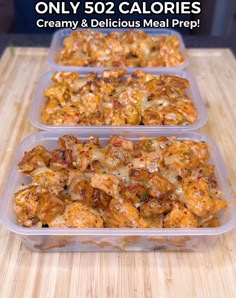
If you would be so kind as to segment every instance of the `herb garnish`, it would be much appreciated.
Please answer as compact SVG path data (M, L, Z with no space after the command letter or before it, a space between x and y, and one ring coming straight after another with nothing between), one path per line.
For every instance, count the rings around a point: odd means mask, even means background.
M146 189L140 197L140 200L143 201L147 199L148 197L148 193L147 195Z

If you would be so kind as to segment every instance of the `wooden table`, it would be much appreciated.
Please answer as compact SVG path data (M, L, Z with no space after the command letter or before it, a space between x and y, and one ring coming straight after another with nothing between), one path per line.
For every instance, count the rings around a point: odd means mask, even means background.
M236 297L236 229L222 236L215 246L207 252L201 253L167 253L161 252L139 253L34 253L27 250L21 243L19 238L1 226L0 231L0 297L27 297L76 297L80 298L89 297L95 298L116 297L179 297L183 298L202 297L218 298ZM0 134L1 138L0 157L1 162L0 173L0 195L3 190L7 179L7 175L16 149L23 138L37 130L28 122L28 116L31 100L40 75L48 68L46 63L47 49L37 48L17 48L6 50L0 61ZM236 137L235 133L236 123L236 62L231 52L225 49L215 49L211 50L189 50L191 66L190 70L196 78L209 114L209 122L201 131L207 133L217 141L229 171L231 183L234 191L236 190Z

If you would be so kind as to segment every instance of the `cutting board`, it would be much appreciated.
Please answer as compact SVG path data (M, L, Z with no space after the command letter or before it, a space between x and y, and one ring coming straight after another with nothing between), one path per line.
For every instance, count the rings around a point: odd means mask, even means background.
M0 297L71 297L85 298L125 297L179 297L184 298L201 297L236 297L236 229L220 237L215 246L204 253L168 253L162 252L126 253L37 253L28 251L17 236L9 232L1 224L0 229ZM8 48L4 53L0 61L0 134L1 138L0 155L0 195L2 194L13 157L20 142L28 135L37 131L28 121L28 116L32 98L39 78L48 68L47 63L47 49L41 48ZM233 190L236 191L236 62L232 53L227 49L189 49L188 53L191 66L188 70L193 74L197 81L205 104L208 110L209 122L201 131L210 135L218 144L229 172L230 180Z

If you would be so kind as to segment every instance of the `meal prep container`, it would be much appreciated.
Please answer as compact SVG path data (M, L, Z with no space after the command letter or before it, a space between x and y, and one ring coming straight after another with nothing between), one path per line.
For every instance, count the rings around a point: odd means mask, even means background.
M62 29L54 33L53 37L49 51L48 58L48 63L52 69L63 71L77 71L90 72L101 71L105 69L104 67L76 66L66 66L60 65L55 62L55 55L62 49L63 45L64 38L70 35L74 31L70 29ZM180 42L180 50L184 57L185 57L185 61L181 65L170 67L145 67L141 69L147 71L152 71L158 68L160 70L170 70L168 71L176 70L180 70L186 68L189 64L186 53L186 49L183 40L181 36L177 31L169 29L145 29L142 28L138 29L132 29L135 31L142 31L148 34L153 35L176 35ZM106 34L110 32L117 32L130 31L130 29L99 29L87 28L78 30L86 30L90 29L94 31L98 31ZM127 70L134 71L141 68L139 67L126 67Z
M51 79L54 72L50 71L44 74L41 78L37 87L32 103L29 118L32 125L42 130L55 131L68 130L73 131L88 130L86 131L105 130L110 131L112 130L121 132L122 131L130 131L139 130L144 132L154 130L160 130L164 132L170 130L182 131L195 130L205 125L208 119L206 109L203 102L200 94L199 89L195 80L190 74L184 71L175 72L165 71L161 71L156 71L150 72L155 75L172 75L187 79L190 83L190 88L187 89L187 94L189 95L193 102L197 111L197 121L193 124L187 125L165 126L161 125L155 126L135 125L117 126L83 126L79 125L75 126L67 125L48 125L41 122L41 111L46 99L43 94L44 94L44 90L50 87L54 84ZM86 74L81 74L82 76Z
M7 184L0 205L0 218L2 223L11 231L19 235L26 246L30 250L43 252L48 251L52 252L59 251L63 252L80 251L203 251L211 247L221 235L234 228L235 224L235 220L236 204L229 204L227 209L219 214L221 226L216 228L175 228L149 228L145 229L137 228L69 228L65 229L57 228L28 228L19 226L16 221L16 217L13 210L13 196L19 186L23 183L29 183L29 178L18 172L17 166L25 151L29 151L34 147L41 144L51 151L57 147L57 139L68 132L64 132L59 133L47 132L43 132L29 136L23 141L18 150L10 172ZM223 193L222 198L229 202L233 201L232 193L228 181L228 176L221 156L216 144L206 135L201 134L194 132L186 132L178 133L168 132L163 135L170 137L174 135L181 140L185 140L204 141L208 143L210 150L210 157L209 162L215 165L215 172L219 187ZM164 134L159 132L146 132L144 135L143 131L138 130L134 132L126 134L125 137L136 140L143 136L148 137L156 137ZM88 137L95 134L94 130L86 130L74 135L85 141ZM106 142L110 135L106 132L101 132L96 134L102 141Z

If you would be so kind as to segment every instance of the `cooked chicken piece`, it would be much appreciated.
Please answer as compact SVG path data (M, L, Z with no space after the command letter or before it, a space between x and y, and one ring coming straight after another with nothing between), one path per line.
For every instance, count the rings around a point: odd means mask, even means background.
M151 155L147 154L144 158L143 156L135 158L130 161L127 166L130 169L146 169L151 173L158 171L159 167L159 164L158 157L155 152L152 153L155 153Z
M148 104L150 107L159 111L161 111L163 108L168 106L173 107L175 104L176 99L173 97L176 97L172 94L165 96L159 96L155 94L156 95L150 95L148 98L150 99ZM165 89L167 89L166 87Z
M66 172L68 172L68 179L66 185L69 186L74 178L79 177L79 179L82 179L80 180L84 179L85 173L80 171L81 170L76 169L72 168L74 169L70 169Z
M17 217L18 224L28 227L34 226L39 221L36 217L36 213L37 207L39 203L39 193L43 194L47 191L40 186L34 185L28 185L28 186L21 190L15 193L14 200L14 210Z
M126 187L122 187L120 194L121 198L130 203L136 207L140 205L141 199L139 198L144 198L145 200L145 194L147 194L145 190L141 185L137 184L133 184Z
M211 196L209 185L202 179L200 179L196 181L192 181L192 177L184 181L183 186L184 195L183 199L185 203L189 210L198 216L202 217L206 217L212 214L219 212L219 211L227 206L227 202L224 201L218 198L215 198Z
M89 56L93 59L92 60L98 61L97 62L100 67L100 63L98 63L102 60L106 60L104 59L108 57L104 57L104 53L106 48L105 47L105 38L104 36L98 39L90 39L89 43L88 44L88 52ZM109 50L108 54L110 52Z
M83 172L87 169L89 165L90 165L96 160L95 156L97 155L95 154L94 154L93 150L83 146L79 145L78 146L74 146L72 152L72 157L73 161L72 163L73 167ZM100 154L100 152L97 153Z
M183 114L177 110L176 109L174 106L164 106L159 112L161 116L163 126L164 125L179 125L185 121L185 118Z
M147 65L149 58L150 60L150 55L152 51L153 46L153 42L149 37L142 39L138 41L137 42L135 46L136 47L132 47L132 54L137 57L142 61L140 62L141 66L145 67Z
M53 220L48 223L49 227L72 228L102 228L103 226L103 221L99 214L93 209L82 204L83 203L77 202L75 202L65 207L65 212L61 215L58 216Z
M165 62L162 57L157 53L159 52L152 52L150 55L150 61L148 61L147 67L165 67Z
M110 100L111 99L107 97L109 96L112 96L116 90L119 84L118 80L114 80L111 78L109 79L97 78L96 82L98 87L99 92L103 95L103 99L105 104L106 100ZM103 73L106 72L105 70Z
M130 203L128 202L115 199L112 199L110 203L108 208L103 215L104 225L106 227L115 227L119 228L132 227L139 227L139 213L137 209Z
M71 98L70 92L68 88L65 84L58 84L60 85L53 86L45 90L44 95L46 98L51 99L56 99L60 105L61 107L65 105L70 99L70 96Z
M108 146L105 151L105 161L104 159L105 166L109 168L109 169L113 169L113 170L123 166L125 161L126 161L127 152L120 147Z
M118 56L122 56L126 53L123 53L124 49L122 45L122 44L121 40L112 38L112 36L108 35L105 38L105 42L106 46L110 51L110 52L113 56L117 55Z
M198 223L197 218L182 204L178 202L177 204L177 201L174 205L172 210L165 216L164 221L164 228L194 228L199 226Z
M47 224L51 221L56 217L64 212L65 206L64 208L64 203L58 197L51 193L47 191L48 192L40 193L38 194L39 202L36 209L36 215L40 220L43 224Z
M218 197L222 194L220 190L218 188L217 180L215 174L215 169L214 165L204 164L197 168L191 171L191 176L193 180L201 179L207 182L210 188L210 192L212 196L217 197Z
M72 166L72 157L71 150L67 150L63 151L59 149L55 149L57 150L54 150L50 153L52 154L49 166L49 168L53 170L54 171L59 171L65 169L71 168Z
M89 165L90 165L95 161L99 161L103 163L104 161L104 155L101 149L100 148L100 144L97 144L96 141L91 139L89 142L85 142L84 144L75 144L72 149L72 157L73 161L72 164L73 166L81 171L85 171Z
M25 152L23 157L18 165L20 171L26 175L30 175L32 171L41 167L49 166L48 165L51 158L51 154L50 153L47 149L42 146L38 146L34 148L31 151Z
M128 72L124 69L120 69L116 68L118 69L111 69L103 71L102 76L105 79L114 78L112 79L117 79L125 75Z
M164 213L170 212L172 210L174 202L168 199L151 199L144 203L140 208L140 215L143 217L148 218L152 218Z
M156 76L156 78L146 82L144 86L145 90L150 94L149 97L150 103L153 104L155 99L155 103L158 106L164 106L172 104L175 104L177 99L182 98L186 93L185 87L178 87L174 85L170 82L176 80L176 83L180 80L182 79L176 76L171 78L167 75L163 76L160 76L160 77ZM162 100L162 105L161 102L158 105L157 102L158 100ZM180 85L182 84L180 81Z
M197 118L197 112L192 102L190 101L178 101L175 106L175 107L177 110L178 111L184 115L185 119L187 119L188 122L192 124L196 122Z
M14 210L17 216L18 221L21 225L29 227L41 224L41 226L46 224L56 216L63 213L64 209L64 203L56 196L40 186L31 185L21 190L15 194L14 203Z
M129 185L124 188L123 188L121 193L124 195L124 199L126 199L129 201L135 200L135 197L131 196L132 197L129 197L130 193L131 193L137 197L139 198L139 202L147 200L149 197L149 195L147 189L146 183L143 183L131 182ZM123 198L122 194L121 197Z
M191 177L196 178L194 179L202 178L206 177L207 179L207 180L215 178L214 171L216 166L208 164L204 164L199 167L191 171Z
M174 88L182 89L186 89L188 88L190 84L188 80L180 77L168 75L160 75L160 81Z
M129 160L132 156L133 152L133 144L132 142L121 137L113 136L112 136L109 141L105 149L105 153L103 165L109 169L113 169L114 170L119 168L122 169L122 168Z
M179 172L180 176L183 171L184 173L184 169L194 169L202 165L207 159L209 155L207 146L206 144L201 142L187 141L174 141L166 150L163 155L164 155L164 162L166 166L171 166L169 167L174 168Z
M78 202L72 204L67 206L64 215L64 217L68 227L83 228L91 228L93 227L98 228L102 228L103 226L103 220L95 210L84 205Z
M158 173L155 172L148 181L147 183L148 193L154 197L159 197L167 194L171 192L175 189L175 186L171 183L168 180Z
M57 100L53 98L47 98L43 107L41 111L41 121L46 124L53 125L56 120L58 120L58 114L60 113L61 107L58 101L59 100Z
M144 185L146 185L151 176L151 175L147 170L143 169L131 169L130 172L130 176L132 183L133 181L138 182Z
M82 98L88 94L100 96L101 94L99 91L99 86L97 82L99 80L97 77L97 73L90 73L85 77L92 77L91 80L87 80L86 78L86 83L81 86L78 90L73 93L72 102L77 103L75 102L86 104L86 102ZM83 79L85 79L84 77Z
M47 101L45 106L42 111L41 116L42 114L42 122L46 124L54 125L55 126L60 125L60 126L64 124L72 126L74 125L78 125L78 124L80 120L81 116L75 106L68 102L63 107L55 106L54 102L52 105L52 100L49 101Z
M57 216L49 222L48 223L48 227L51 228L68 228L67 224L65 220L65 213L61 214L63 215L59 215ZM66 211L66 206L65 209Z
M59 116L58 119L58 124L56 125L61 125L65 122L68 125L73 126L78 125L83 118L83 114L78 112L78 109L71 103L69 103L67 104L61 108L61 113L62 117Z
M112 104L114 103L104 103L103 106L103 113L104 117L105 125L109 125L118 126L125 125L125 119L121 113L120 114L120 109ZM121 107L123 106L120 103Z
M132 141L129 140L123 137L119 136L112 136L112 138L111 136L107 145L108 146L112 146L116 147L121 148L126 151L133 151L134 146Z
M67 135L60 137L58 140L58 145L59 149L64 150L72 150L73 146L77 144L82 144L82 143L79 139L72 135Z
M72 87L74 82L75 82L80 78L80 74L77 72L55 72L52 78L52 80L54 83L58 83L58 84L62 83L66 84L71 87Z
M123 90L121 89L119 93L118 94L118 100L125 108L127 104L128 105L133 104L134 107L136 108L137 112L141 113L141 108L142 110L141 103L145 101L146 97L146 93L140 88L134 88L128 87Z
M69 191L71 198L72 201L78 201L88 206L93 206L93 200L94 190L87 178L84 176L80 176L78 175L73 178L69 186Z
M121 182L115 175L109 174L101 174L95 173L91 180L91 186L98 189L102 190L110 196L117 198L119 197L120 186Z
M158 107L152 106L150 107L149 107L143 111L143 116L142 120L144 125L149 125L153 126L158 125L162 125L162 118L160 113L157 108Z
M64 42L63 40L63 44L66 49L70 49L73 48L74 40L76 37L73 31L73 35L72 33L70 36L65 37ZM80 37L78 36L77 36L78 38Z
M166 168L166 167L162 165L161 169L160 174L171 183L177 187L177 185L182 183L183 178L182 176L178 174L177 170L173 168Z
M78 93L80 89L84 88L84 86L85 86L91 82L95 81L97 77L97 74L95 73L90 73L88 74L83 77L81 77L73 82L73 84L71 84L71 88L74 93Z
M163 223L164 217L162 214L154 217L146 218L142 218L141 216L139 223L139 227L142 228L163 228Z
M66 185L68 178L68 172L63 170L61 171L53 171L50 169L46 167L42 167L35 170L31 173L31 176L33 180L33 182L46 188L51 192L57 194L63 190Z
M76 107L77 114L78 112L78 106L79 108L79 114L82 115L87 118L87 117L91 117L91 114L95 114L99 112L99 107L101 99L101 96L98 92L95 96L95 94L91 92L87 92L87 93L83 95L81 93L80 96L76 97L73 98L73 102Z
M165 153L166 156L171 155L174 153L176 153L182 156L183 155L196 157L197 158L202 161L206 161L208 159L209 155L208 147L206 143L205 142L185 141L179 141L177 140L171 144L167 150L166 155Z
M99 211L105 211L107 209L112 198L112 197L107 194L103 191L99 189L94 189L93 203L93 207Z
M67 187L65 187L65 189L58 194L58 198L66 205L70 204L72 201L71 202L71 197Z
M159 54L163 59L165 63L166 66L171 66L178 65L182 63L183 63L184 59L183 55L178 51L179 43L178 37L173 35L172 35L168 37L170 38L162 38L161 42L160 43L160 49Z
M201 220L199 224L200 224L200 227L207 228L218 227L220 226L220 222L218 218L214 216L210 216L210 217L204 220Z
M125 119L125 123L129 125L139 125L141 123L141 119L142 119L141 115L138 110L138 107L134 105L136 104L130 103L123 106L123 110L121 112Z
M94 148L102 148L102 144L99 139L99 137L95 136L91 136L86 142L85 140L85 144Z
M158 145L161 149L161 150L165 150L172 142L174 138L175 141L175 137L168 137L168 138L164 136L158 136L160 137L156 137L155 139Z
M152 151L154 152L145 153L140 157L134 158L131 160L130 161L127 166L130 169L145 169L152 173L159 171L160 165L162 163L162 159L160 157L160 153L157 151Z
M161 157L161 150L166 147L166 146L169 142L169 140L167 138L163 137L155 138L142 139L135 144L134 149L134 154L135 156L139 156L146 155L145 152L149 153L150 152L154 152L154 151L159 154L159 157Z
M132 73L132 78L138 79L139 82L141 82L145 83L154 79L155 79L155 75L148 73L145 72L140 69L137 70Z
M145 80L141 72L139 72L138 75L139 78L142 78L142 82L144 83L144 87L145 89L151 96L156 95L159 97L162 93L165 87L165 83L164 85L160 80L160 77L156 76L157 77L153 76L148 79L147 80L147 76ZM137 72L136 75L137 77Z
M100 80L97 76L97 73L90 73L86 75L87 76L82 78L78 81L75 82L78 83L80 85L81 80L82 81L87 83L84 84L83 82L82 86L79 86L79 90L77 90L73 92L73 96L71 100L74 102L79 101L79 102L81 101L81 97L89 93L95 94L99 95L100 94L99 90L99 86L97 82Z
M203 161L206 161L209 157L209 152L207 144L203 141L204 142L185 141L185 143L188 147L188 144L196 157Z

